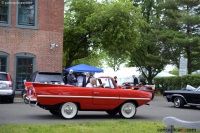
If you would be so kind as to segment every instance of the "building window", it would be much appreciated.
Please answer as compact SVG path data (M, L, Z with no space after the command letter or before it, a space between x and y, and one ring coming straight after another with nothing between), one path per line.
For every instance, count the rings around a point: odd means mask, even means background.
M23 28L32 28L30 27L36 28L37 22L37 0L18 0L19 5L18 3L17 6L17 26Z
M9 54L8 54L4 52L0 52L0 72L8 72L8 66Z
M7 62L6 57L0 57L0 71L2 72L6 72L6 70Z
M20 57L22 58L17 58L17 62L16 75L16 81L17 81L16 83L17 87L16 85L16 90L23 90L24 88L24 80L28 80L30 77L30 76L33 72L33 58Z
M10 5L10 0L0 0L0 25L6 25L10 24L10 9L11 3Z
M15 75L16 87L15 85L16 90L23 90L24 88L24 80L28 80L29 79L31 74L34 72L35 66L35 55L30 54L26 53L19 53L21 54L16 54L15 57Z

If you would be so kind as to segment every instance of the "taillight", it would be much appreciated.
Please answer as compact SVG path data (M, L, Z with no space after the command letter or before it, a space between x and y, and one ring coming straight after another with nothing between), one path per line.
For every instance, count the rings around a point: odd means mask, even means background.
M9 83L9 87L12 87L12 82L11 78L9 74L7 74L7 76Z

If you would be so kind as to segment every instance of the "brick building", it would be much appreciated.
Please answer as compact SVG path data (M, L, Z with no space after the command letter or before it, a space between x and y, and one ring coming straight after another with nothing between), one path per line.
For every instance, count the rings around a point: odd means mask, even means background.
M23 80L28 78L32 72L37 71L62 71L62 62L63 40L63 27L64 5L64 0L0 0L0 71L9 72L15 82L16 91L19 91L23 89Z

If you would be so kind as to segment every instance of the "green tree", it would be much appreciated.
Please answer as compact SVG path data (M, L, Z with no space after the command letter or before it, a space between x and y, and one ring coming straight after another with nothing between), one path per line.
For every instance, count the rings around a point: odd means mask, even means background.
M96 8L98 8L98 3L94 0L67 0L65 3L65 8L64 29L63 47L65 63L65 67L69 67L72 65L73 61L83 58L87 57L91 54L96 50L94 45L89 39L91 35L91 32L89 27L87 23L86 24L86 19L93 13Z
M118 50L109 51L111 52L107 53L107 57L106 61L105 61L107 65L113 69L115 71L119 70L121 65L122 64L126 62L127 62L127 52L122 51L124 50L116 49Z
M174 69L168 73L178 76L179 74L179 70L180 69L176 68Z
M198 67L200 64L200 36L199 31L200 23L200 19L199 15L200 11L200 1L198 0L175 0L177 1L172 0L168 0L164 2L163 7L163 20L162 18L163 29L161 33L160 31L160 41L163 45L166 52L166 58L168 58L171 60L172 64L175 64L179 68L179 64L180 54L184 54L184 55L188 60L188 64L187 66L188 70L188 74L191 74L192 71L199 69Z
M142 18L140 11L137 7L134 7L130 1L121 0L105 1L99 3L94 0L70 0L65 3L69 6L68 7L65 14L64 47L64 51L65 55L66 63L65 67L69 67L74 61L89 56L89 54L102 54L97 52L100 49L106 52L108 56L118 58L122 58L119 60L123 60L124 56L129 56L126 52L128 50L133 50L138 43L140 36L140 27L145 27L146 25L145 21ZM119 53L120 49L122 52ZM112 55L115 54L115 56Z
M136 51L131 53L131 61L129 65L138 67L144 78L146 78L149 84L152 84L152 81L155 76L164 69L164 67L168 64L168 60L166 60L163 56L163 48L158 39L158 32L161 26L160 23L161 15L161 10L160 5L162 4L162 0L143 0L141 1L135 0L133 5L136 5L142 9L142 13L144 18L149 25L149 27L141 30L141 32L142 36L140 40L140 44L137 48L136 46Z

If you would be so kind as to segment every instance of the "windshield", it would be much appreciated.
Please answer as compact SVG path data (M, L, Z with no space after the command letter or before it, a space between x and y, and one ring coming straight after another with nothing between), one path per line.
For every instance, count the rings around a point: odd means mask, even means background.
M97 82L97 86L103 83L105 83L105 86L103 87L108 88L115 88L115 87L113 83L111 78L98 78L101 82L102 83Z

